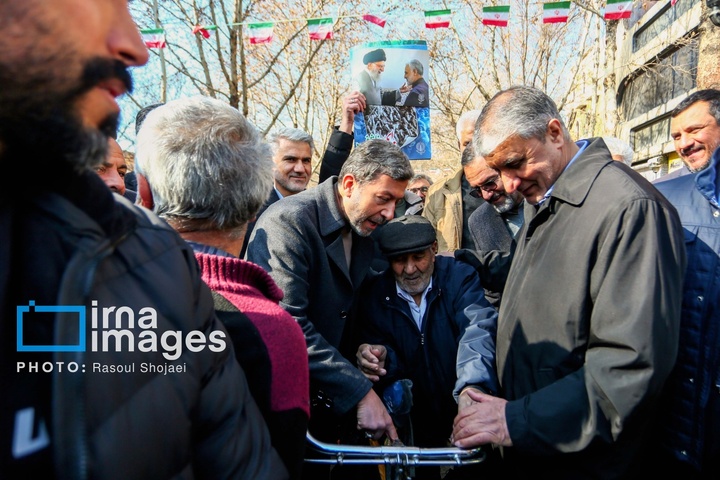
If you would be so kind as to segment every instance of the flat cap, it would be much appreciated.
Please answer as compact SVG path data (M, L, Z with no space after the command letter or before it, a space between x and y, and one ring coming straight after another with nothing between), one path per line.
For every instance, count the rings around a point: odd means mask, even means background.
M363 58L363 64L366 65L370 63L382 61L386 61L386 55L383 49L376 49L365 54Z
M421 215L405 215L392 220L380 228L377 238L380 249L383 254L388 257L392 257L408 253L423 251L431 246L436 240L436 232L430 221Z

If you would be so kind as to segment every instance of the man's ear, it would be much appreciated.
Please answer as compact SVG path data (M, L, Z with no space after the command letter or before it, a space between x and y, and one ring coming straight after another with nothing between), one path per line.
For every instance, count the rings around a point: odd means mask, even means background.
M152 192L150 186L148 182L144 176L138 172L136 172L137 184L137 191L136 204L143 206L148 209L153 210L154 206L154 202Z
M352 196L353 190L357 185L356 180L352 174L346 174L340 179L340 183L343 195L348 198Z
M438 252L438 242L436 241L434 241L431 247L432 249L434 254L437 254Z
M565 139L560 121L557 119L551 119L547 126L547 136L551 143L556 144L560 147L564 145Z

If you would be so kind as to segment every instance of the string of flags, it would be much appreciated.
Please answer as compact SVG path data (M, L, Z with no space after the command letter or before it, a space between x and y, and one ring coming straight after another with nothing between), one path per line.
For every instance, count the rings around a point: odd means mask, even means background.
M254 45L271 43L274 38L273 31L275 24L280 22L234 23L227 26L245 25L248 29L250 44ZM572 1L543 2L543 23L547 24L556 23L564 23L568 21ZM332 17L306 19L310 40L325 40L333 38L333 27L336 20ZM482 24L494 27L507 27L510 14L510 5L482 7ZM629 18L632 12L632 0L607 0L604 15L604 20L617 20ZM449 28L453 11L449 9L424 11L425 27L429 29ZM156 49L167 48L164 28L154 28L140 30L147 47ZM339 18L352 17L360 17L365 21L384 28L388 19L383 14L365 13L360 15L348 15ZM207 39L211 36L210 32L218 29L219 25L194 25L191 30L193 35L198 34ZM671 0L674 6L677 0Z

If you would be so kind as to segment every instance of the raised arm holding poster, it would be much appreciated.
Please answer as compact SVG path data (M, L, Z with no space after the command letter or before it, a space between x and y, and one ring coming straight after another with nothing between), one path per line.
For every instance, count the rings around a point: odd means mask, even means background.
M429 100L429 88L427 80L429 76L429 58L426 42L421 40L404 40L366 43L353 47L350 52L350 61L355 88L365 95L367 104L364 114L356 114L354 129L356 143L360 143L370 139L382 138L398 145L411 160L431 159Z

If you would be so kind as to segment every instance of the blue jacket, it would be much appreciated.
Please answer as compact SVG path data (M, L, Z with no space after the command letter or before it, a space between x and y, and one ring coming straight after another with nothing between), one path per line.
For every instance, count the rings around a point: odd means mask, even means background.
M480 385L484 390L496 393L498 389L494 363L497 311L484 299L484 291L477 274L471 266L447 256L436 256L431 290L427 294L427 305L421 331L414 321L407 302L397 295L395 278L391 269L367 282L363 287L355 317L357 332L355 350L360 343L380 344L386 346L388 352L385 366L387 373L376 386L380 390L397 379L409 378L413 383L413 405L411 415L414 433L417 446L444 446L452 430L452 423L458 409L453 393L456 383L456 360L458 345L467 335L477 339L476 345L484 358L484 371L473 377L486 379ZM419 443L420 439L429 439L434 445Z
M688 264L685 275L678 358L673 371L664 388L661 417L663 421L660 432L657 437L663 448L668 449L676 459L689 463L698 469L702 468L706 436L710 429L720 433L720 426L716 417L714 426L709 424L708 412L712 409L711 399L718 403L718 387L720 379L720 211L716 191L716 179L720 157L720 150L716 150L710 167L694 175L686 175L655 185L677 209L684 229Z

